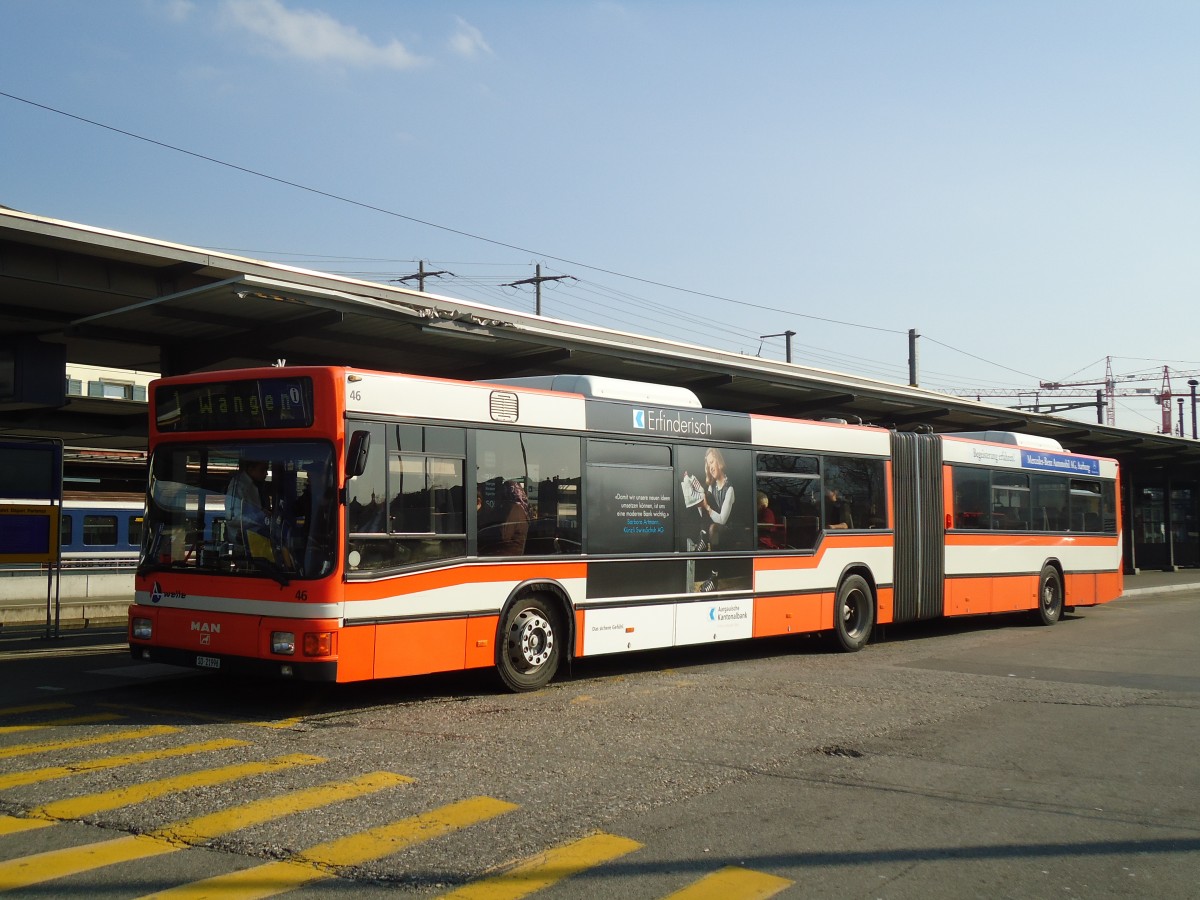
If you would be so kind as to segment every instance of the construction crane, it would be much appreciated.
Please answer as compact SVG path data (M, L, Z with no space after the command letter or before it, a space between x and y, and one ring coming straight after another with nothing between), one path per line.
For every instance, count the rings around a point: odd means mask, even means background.
M1029 402L1016 405L1010 408L1053 414L1082 408L1095 407L1098 412L1097 424L1106 422L1105 411L1110 410L1115 397L1134 396L1149 396L1153 394L1153 388L1105 391L1101 389L1085 390L1087 384L1074 385L1063 385L1057 388L979 389L975 390L957 389L945 391L953 396L970 397L980 401L995 398L1030 398Z
M987 398L1032 396L1034 400L1032 404L1017 406L1012 408L1041 412L1054 413L1095 406L1098 411L1097 422L1115 426L1115 401L1117 397L1152 396L1161 413L1161 434L1172 434L1177 430L1172 427L1172 394L1170 376L1192 378L1200 376L1200 371L1182 372L1171 372L1168 366L1164 366L1160 375L1157 371L1116 375L1112 371L1112 357L1107 357L1105 377L1103 381L1069 382L1040 382L1037 389L954 390L947 392L957 396L974 397L979 400ZM1092 396L1091 392L1080 392L1085 388L1095 388L1095 399L1090 402L1065 403L1043 402L1043 397L1052 400ZM1157 394L1152 388L1132 388L1118 389L1117 385L1156 380L1161 377L1161 385Z

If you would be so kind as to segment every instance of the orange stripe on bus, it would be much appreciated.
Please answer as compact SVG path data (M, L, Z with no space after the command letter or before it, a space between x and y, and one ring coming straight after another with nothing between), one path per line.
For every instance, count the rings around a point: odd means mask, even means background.
M587 562L566 562L519 562L499 564L466 565L390 577L370 582L349 582L345 584L346 600L360 600L379 599L400 594L430 591L467 584L518 582L533 578L559 580L580 579L586 577ZM504 599L498 597L497 606Z
M830 548L843 549L847 547L864 548L891 547L893 543L893 536L889 531L877 534L863 533L852 533L844 535L827 535L819 544L815 554L778 555L754 557L754 572L818 568L825 554Z

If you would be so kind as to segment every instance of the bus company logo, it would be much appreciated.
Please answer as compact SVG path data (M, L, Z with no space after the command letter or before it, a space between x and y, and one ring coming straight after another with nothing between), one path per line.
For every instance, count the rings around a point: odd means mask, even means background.
M632 409L633 427L634 429L645 430L646 426L646 415L645 410L641 409Z
M154 582L150 598L152 603L156 604L165 599L187 599L187 593L176 591L164 591L158 581Z

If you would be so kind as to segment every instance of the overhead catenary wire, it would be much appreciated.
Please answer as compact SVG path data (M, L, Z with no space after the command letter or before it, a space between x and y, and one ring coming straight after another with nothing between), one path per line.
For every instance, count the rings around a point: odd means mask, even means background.
M516 244L448 226L247 167L127 130L1 90L1 97L141 142L314 195L480 242L627 280L689 295L794 318L889 334L904 335L904 330L832 318L697 290L623 272L610 268L554 255L534 251ZM923 332L927 341L980 362L1040 381L1037 377L938 340ZM336 257L313 254L310 258L332 259Z

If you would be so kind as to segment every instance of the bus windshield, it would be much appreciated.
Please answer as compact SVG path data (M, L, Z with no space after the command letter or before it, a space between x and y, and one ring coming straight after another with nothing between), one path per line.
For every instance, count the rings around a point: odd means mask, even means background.
M336 513L333 445L326 442L277 441L273 442L234 442L206 445L161 444L150 461L149 489L140 561L140 571L167 569L266 577L281 581L324 577L333 571Z

